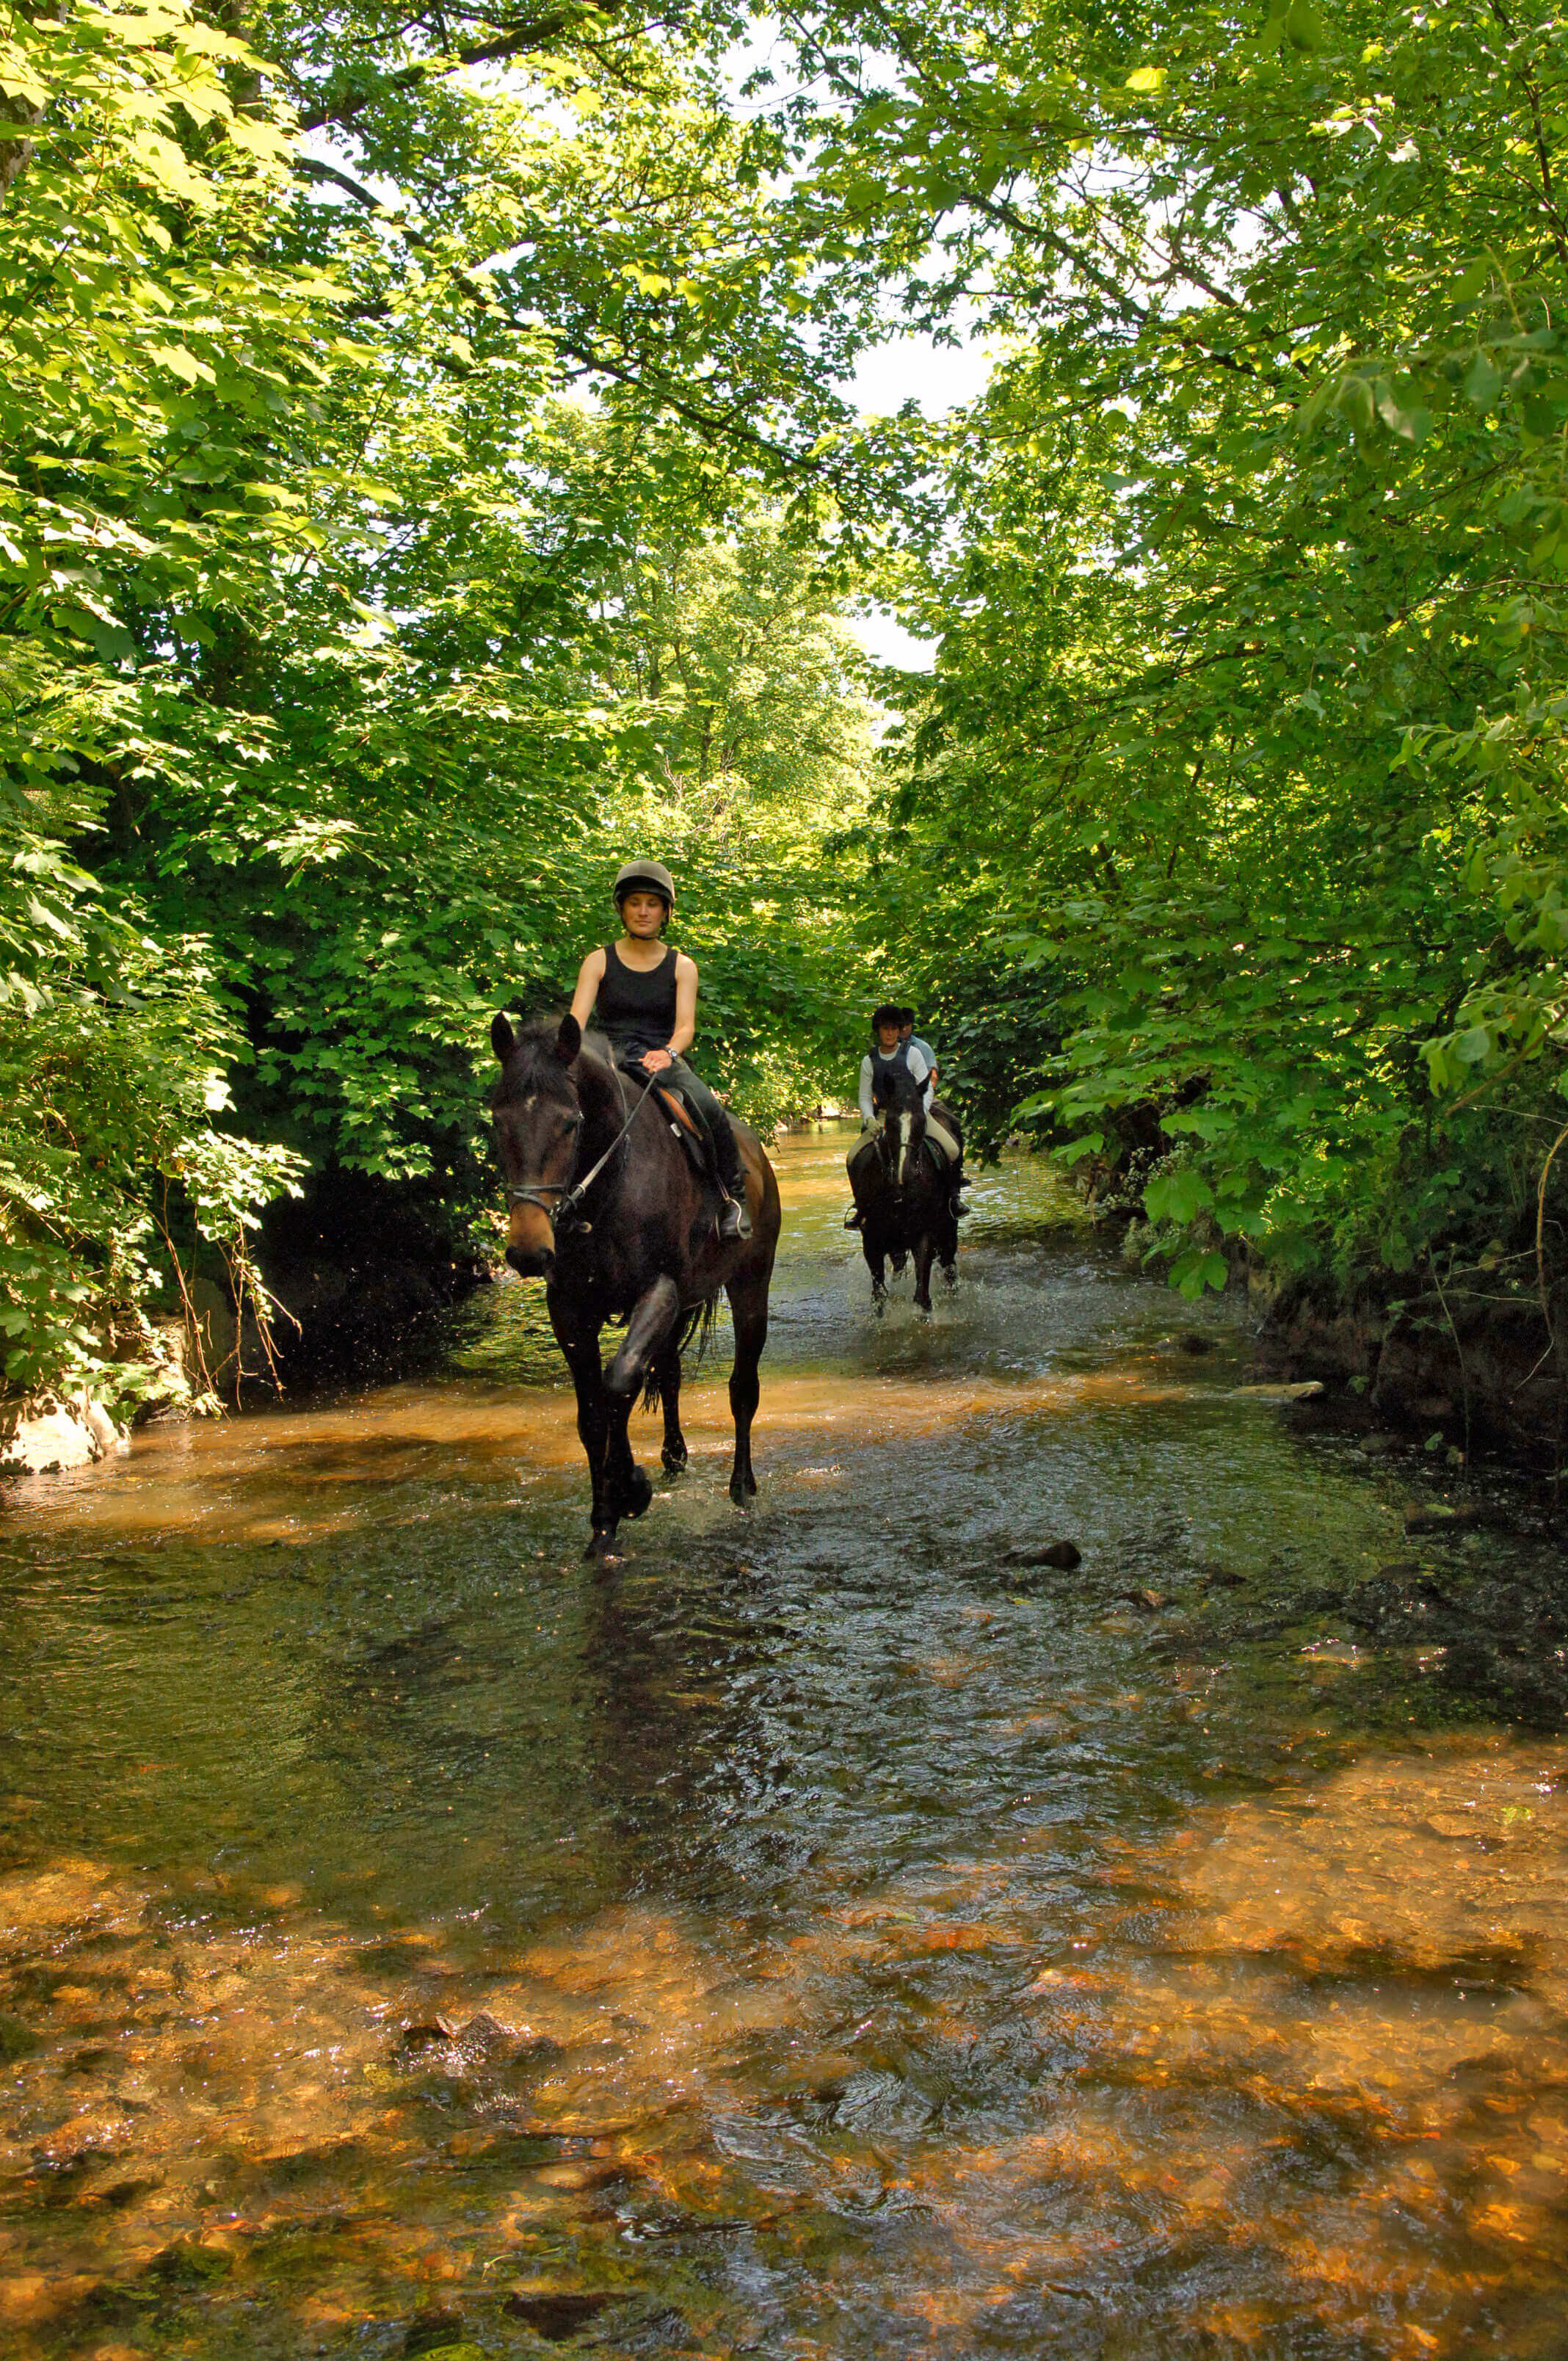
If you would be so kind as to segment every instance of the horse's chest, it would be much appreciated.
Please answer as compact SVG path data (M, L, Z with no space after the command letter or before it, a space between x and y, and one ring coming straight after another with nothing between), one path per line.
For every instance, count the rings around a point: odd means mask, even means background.
M690 1270L690 1256L685 1252L679 1224L663 1213L641 1225L631 1241L604 1241L587 1285L605 1319L626 1317L659 1278L673 1278L685 1292Z

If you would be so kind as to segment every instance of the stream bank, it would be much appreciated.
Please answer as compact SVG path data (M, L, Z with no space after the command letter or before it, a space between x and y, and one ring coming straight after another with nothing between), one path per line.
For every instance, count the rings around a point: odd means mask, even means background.
M1478 1449L1515 1464L1538 1482L1555 1488L1560 1478L1568 1401L1561 1350L1539 1302L1523 1297L1504 1300L1460 1284L1443 1291L1418 1290L1400 1301L1335 1305L1305 1285L1281 1289L1267 1307L1256 1345L1259 1370L1281 1378L1321 1380L1340 1395L1342 1422L1442 1436L1445 1444L1466 1454Z
M1346 1433L1395 1433L1450 1451L1467 1465L1475 1456L1526 1477L1537 1492L1558 1496L1568 1423L1568 1365L1562 1335L1568 1305L1558 1301L1562 1289L1539 1293L1532 1257L1488 1254L1478 1266L1454 1268L1440 1285L1383 1273L1378 1283L1344 1290L1324 1275L1284 1273L1256 1248L1212 1231L1200 1242L1225 1258L1229 1268L1226 1299L1246 1301L1254 1331L1254 1371L1260 1381L1321 1385L1326 1397L1307 1417ZM1123 1211L1095 1215L1108 1237L1118 1237L1128 1267L1167 1271L1179 1247L1156 1242L1148 1224Z
M440 1206L366 1176L336 1171L322 1177L299 1199L280 1199L268 1208L253 1251L271 1312L265 1337L248 1303L242 1312L219 1263L186 1278L182 1312L143 1322L118 1347L137 1369L137 1407L116 1400L110 1388L69 1398L48 1392L0 1409L0 1477L13 1485L30 1476L56 1475L124 1454L132 1426L177 1423L216 1408L249 1407L322 1384L395 1377L439 1354L442 1323L469 1294L493 1282L497 1268L480 1254L455 1243Z

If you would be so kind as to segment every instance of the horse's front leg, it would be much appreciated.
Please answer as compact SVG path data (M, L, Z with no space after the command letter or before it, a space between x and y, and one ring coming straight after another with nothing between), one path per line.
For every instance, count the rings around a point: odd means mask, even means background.
M756 1495L757 1486L751 1459L751 1429L760 1397L758 1370L768 1331L768 1281L766 1276L758 1280L731 1283L727 1290L731 1309L734 1335L734 1356L729 1391L735 1428L735 1453L729 1487L731 1500L741 1507Z
M931 1313L930 1275L935 1255L935 1244L929 1230L923 1230L915 1246L914 1254L916 1283L914 1299L916 1309L927 1314Z
M606 1449L607 1476L619 1513L641 1516L652 1499L652 1486L644 1470L633 1459L627 1433L631 1404L651 1364L658 1361L670 1341L680 1315L680 1292L674 1279L665 1275L655 1280L633 1308L624 1340L603 1379L609 1398L609 1432Z
M872 1279L873 1303L880 1315L884 1304L886 1290L885 1251L880 1236L862 1233L862 1251Z
M591 1558L611 1554L619 1512L612 1498L606 1467L610 1409L601 1373L598 1324L576 1324L564 1307L547 1298L547 1306L555 1335L573 1378L577 1401L577 1429L587 1461L592 1487L592 1534L585 1555Z

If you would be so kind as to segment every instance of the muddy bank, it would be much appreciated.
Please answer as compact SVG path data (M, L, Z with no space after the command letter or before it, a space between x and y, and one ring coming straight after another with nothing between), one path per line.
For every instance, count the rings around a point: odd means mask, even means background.
M0 1478L13 1485L30 1477L59 1476L124 1454L131 1430L258 1404L320 1382L373 1382L406 1374L439 1352L443 1321L468 1294L510 1273L455 1235L443 1206L366 1176L336 1172L316 1176L305 1196L269 1206L253 1250L269 1315L263 1324L252 1298L237 1302L233 1278L217 1258L185 1273L178 1309L147 1319L101 1349L110 1364L94 1388L71 1397L49 1390L0 1403ZM132 1382L116 1382L115 1361Z
M1118 1238L1128 1268L1168 1271L1179 1249L1196 1241L1226 1258L1228 1301L1245 1294L1255 1320L1254 1374L1260 1382L1321 1384L1326 1398L1302 1418L1351 1433L1393 1430L1465 1456L1476 1452L1506 1461L1535 1480L1557 1486L1568 1444L1568 1286L1549 1277L1546 1306L1538 1291L1534 1253L1506 1254L1497 1243L1476 1263L1442 1273L1380 1274L1377 1281L1347 1293L1321 1273L1288 1278L1259 1250L1199 1224L1185 1232L1156 1235L1124 1206L1095 1220L1102 1235Z
M1556 1481L1568 1433L1563 1346L1554 1344L1540 1302L1460 1287L1421 1292L1386 1305L1368 1300L1338 1306L1303 1284L1284 1289L1268 1302L1257 1340L1256 1363L1261 1376L1286 1380L1321 1379L1330 1390L1340 1424L1394 1428L1427 1437L1438 1433L1453 1450L1499 1453L1537 1478Z

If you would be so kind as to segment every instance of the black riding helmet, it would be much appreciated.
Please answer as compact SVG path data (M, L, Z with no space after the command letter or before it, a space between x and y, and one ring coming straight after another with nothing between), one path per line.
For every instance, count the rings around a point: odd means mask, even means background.
M624 863L617 874L612 891L614 902L618 909L628 894L639 888L658 893L664 901L668 911L673 912L675 901L675 890L672 873L661 862L641 857Z

